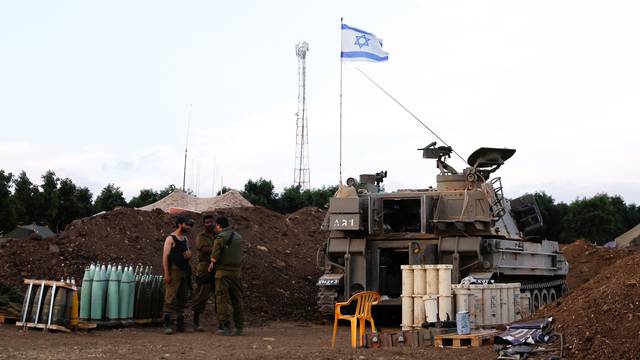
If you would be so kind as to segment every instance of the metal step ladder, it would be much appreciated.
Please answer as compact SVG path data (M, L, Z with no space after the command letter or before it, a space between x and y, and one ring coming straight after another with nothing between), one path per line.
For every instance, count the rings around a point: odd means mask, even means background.
M489 183L490 183L495 195L495 200L490 204L493 217L497 219L505 215L506 211L504 206L504 202L503 187L501 181L501 177L497 177L490 180Z

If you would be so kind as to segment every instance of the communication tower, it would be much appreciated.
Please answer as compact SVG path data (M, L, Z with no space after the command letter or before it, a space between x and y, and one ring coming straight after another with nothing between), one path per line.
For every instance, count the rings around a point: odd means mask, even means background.
M309 50L309 46L307 42L296 43L296 55L298 59L298 103L296 115L296 145L294 175L294 186L299 186L302 191L310 188L309 150L308 141L308 126L306 102L306 57Z

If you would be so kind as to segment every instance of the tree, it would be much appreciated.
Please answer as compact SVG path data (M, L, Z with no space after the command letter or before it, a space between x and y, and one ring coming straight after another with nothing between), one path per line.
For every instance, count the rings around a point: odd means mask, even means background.
M122 192L120 188L115 186L114 184L109 184L104 188L103 188L100 194L96 199L94 204L96 212L110 211L118 207L127 205Z
M5 173L4 170L0 170L0 233L4 233L12 231L16 224L16 216L13 203L11 197L11 186L13 178L13 173Z
M160 199L159 193L151 189L141 189L139 195L134 197L129 201L128 205L129 207L138 208L154 203Z
M626 228L631 228L635 226L640 223L640 207L635 204L629 204L627 208L625 219Z
M18 224L29 224L36 221L37 205L36 198L39 194L39 188L33 184L28 177L25 171L21 171L17 178L13 179L14 187L14 192L12 198L15 209L16 220Z
M334 195L337 190L337 186L323 187L319 189L309 189L302 191L301 190L300 186L292 186L284 189L283 193L278 196L276 194L277 205L270 208L281 213L292 213L304 207L311 206L326 208L330 198Z
M40 192L36 198L36 201L38 205L38 211L36 217L37 221L44 222L49 225L52 229L56 229L56 225L55 223L58 212L58 205L59 201L58 194L58 185L60 180L53 171L49 170L42 176L42 192Z
M545 231L548 239L561 242L568 242L568 239L563 238L562 235L565 229L564 223L570 207L565 203L560 203L556 204L554 198L544 192L536 192L534 195L536 202L540 210L543 221Z
M599 245L612 241L615 237L627 230L625 222L625 217L628 210L623 200L618 196L610 196L606 194L598 194L593 197L588 199L586 198L578 199L570 204L568 214L566 218L565 231L563 237L573 240L583 238L593 242Z
M244 191L241 192L244 197L253 204L263 206L268 208L272 208L276 205L275 203L277 198L274 192L274 185L270 180L266 180L260 177L257 181L249 180L247 182L244 186Z
M321 208L324 208L328 206L329 199L337 192L338 186L335 186L323 187L319 189L309 189L302 192L302 197L304 206L313 206Z
M224 186L215 194L218 196L219 196L228 192L232 190L234 190L228 187Z
M302 195L301 188L299 185L285 188L283 192L279 198L279 208L278 210L282 213L291 213L305 206L304 201Z
M51 224L51 227L56 229L56 231L62 230L70 223L74 220L83 217L81 205L78 200L78 189L71 179L66 178L61 180L60 181L58 191L58 209L55 224Z
M167 196L172 193L176 190L176 186L173 184L172 184L162 189L164 190L159 191L158 195L158 199L161 199Z
M130 200L128 205L129 207L138 208L154 203L174 192L176 188L175 185L172 184L159 191L156 191L150 188L141 190L138 196L134 197ZM191 193L192 192L186 192Z
M91 215L95 212L93 202L93 195L89 189L85 187L81 187L76 189L76 193L75 197L78 204L80 213L80 217L85 217Z

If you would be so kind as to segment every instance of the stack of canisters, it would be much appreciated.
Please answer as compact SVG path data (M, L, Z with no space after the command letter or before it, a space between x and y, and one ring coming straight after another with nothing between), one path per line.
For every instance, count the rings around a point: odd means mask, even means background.
M437 265L402 265L402 323L401 325L403 330L409 330L412 328L420 328L425 321L429 323L434 323L438 321L454 320L453 305L453 300L451 284L452 265L444 264Z
M163 293L163 276L151 275L151 267L136 266L135 270L132 265L124 266L118 265L92 264L86 268L82 284L80 300L80 320L95 322L117 322L130 321L134 319L149 319L160 318Z
M497 283L491 284L452 285L457 311L468 311L470 324L471 328L491 328L503 324L507 324L515 321L521 319L523 311L521 305L520 283Z

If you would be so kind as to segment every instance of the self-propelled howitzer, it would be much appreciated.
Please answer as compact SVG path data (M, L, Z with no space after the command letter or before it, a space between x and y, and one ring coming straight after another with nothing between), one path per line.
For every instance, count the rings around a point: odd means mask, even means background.
M329 211L323 227L331 232L322 249L324 253L324 273L316 283L319 287L318 304L322 311L331 313L335 302L344 300L354 293L364 290L379 291L385 305L400 305L401 285L401 264L453 264L453 283L469 275L477 279L508 283L522 283L521 291L530 293L532 310L553 301L568 290L565 281L569 266L556 243L544 238L542 218L534 197L529 194L509 201L503 195L501 177L490 177L515 153L515 149L481 148L472 153L467 160L468 167L460 173L446 162L453 150L447 146L437 147L434 142L421 150L424 158L435 160L440 173L437 177L437 186L424 189L407 189L382 193L380 185L388 174L384 172L361 175L359 181L349 178L330 201Z

